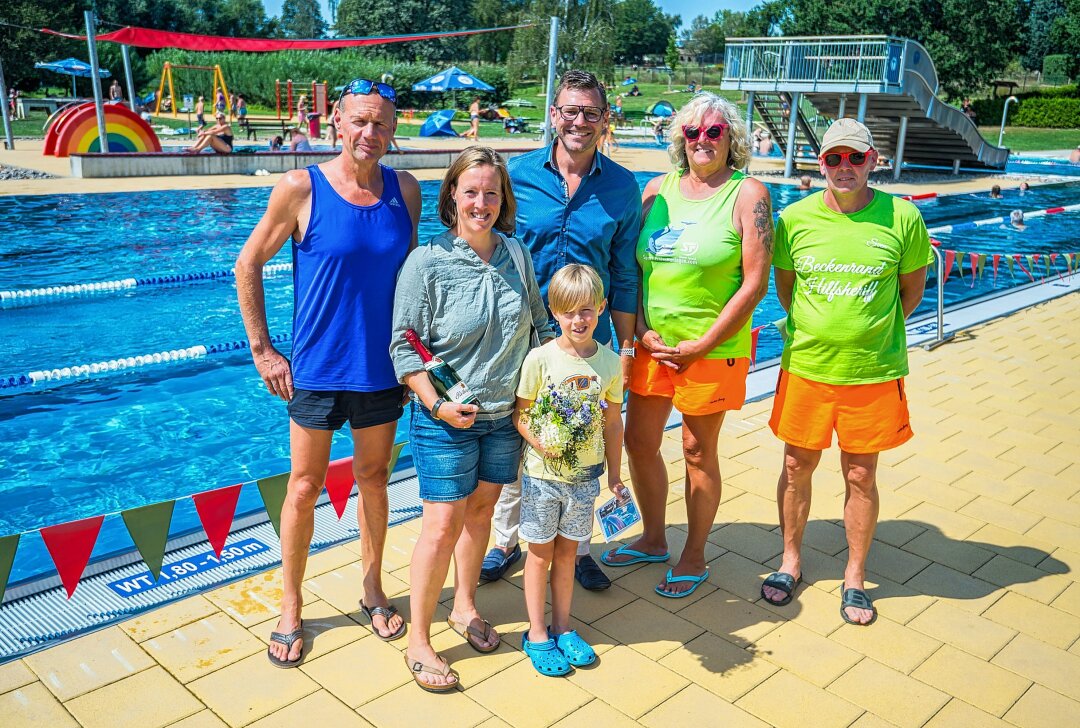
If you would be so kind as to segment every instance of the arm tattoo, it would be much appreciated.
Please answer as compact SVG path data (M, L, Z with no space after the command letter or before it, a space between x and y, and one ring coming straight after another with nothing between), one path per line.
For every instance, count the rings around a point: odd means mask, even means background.
M755 219L755 226L762 243L767 252L771 257L773 250L773 243L774 233L770 205L766 199L759 199L755 205L753 210Z

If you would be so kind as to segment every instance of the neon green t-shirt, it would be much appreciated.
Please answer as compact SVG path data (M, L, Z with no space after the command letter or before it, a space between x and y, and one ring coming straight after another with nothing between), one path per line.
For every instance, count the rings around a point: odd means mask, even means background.
M702 337L713 324L725 306L742 284L742 241L732 223L735 203L745 175L737 171L715 194L703 200L687 200L679 189L680 174L676 171L666 175L640 232L636 254L643 276L642 297L647 323L671 346ZM751 322L749 318L742 328L704 356L708 359L747 358L751 352Z
M919 210L910 202L876 190L870 204L853 215L833 211L824 203L824 192L816 193L783 209L776 227L773 264L776 268L795 271L795 282L787 324L787 339L782 358L782 368L798 376L827 384L869 384L893 380L908 374L907 346L898 277L926 266L930 255L928 232Z
M615 352L600 343L594 356L583 358L564 352L554 340L530 351L522 366L517 396L529 400L535 400L543 388L550 385L572 384L576 391L585 391L599 402L602 397L613 407L621 408L623 396L621 359ZM576 479L589 479L599 477L604 471L604 444L601 430L594 448L582 448L579 460L580 471L574 474ZM550 480L565 480L544 467L544 459L531 447L527 445L523 471L532 477Z

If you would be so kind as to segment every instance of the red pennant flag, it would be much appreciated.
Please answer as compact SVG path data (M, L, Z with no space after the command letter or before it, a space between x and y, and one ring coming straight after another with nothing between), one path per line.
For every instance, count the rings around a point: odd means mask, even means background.
M969 257L972 276L971 288L973 288L975 284L977 271L979 254L975 253L969 253Z
M216 555L220 557L231 528L242 483L227 487L191 495L201 522Z
M1059 254L1057 253L1053 253L1048 255L1049 264L1053 269L1055 273L1059 276L1059 280L1064 281L1064 279L1060 271L1056 267L1056 260Z
M1000 254L994 254L992 258L993 280L993 284L996 285L996 280L998 273L998 268L1001 257Z
M760 333L767 325L763 325L752 328L751 333L751 367L754 367L756 360L756 352Z
M52 558L70 599L75 591L88 562L105 516L96 516L89 518L40 529L40 533Z
M1032 283L1036 282L1033 276L1024 266L1021 261L1022 256L1018 254L1014 254L1012 257L1015 262L1025 274L1027 274Z
M949 275L950 277L952 267L956 257L956 251L950 250L945 250L944 261L944 274L943 283L948 281Z
M325 487L339 519L343 516L346 505L355 481L352 469L353 461L352 456L331 462L327 472Z

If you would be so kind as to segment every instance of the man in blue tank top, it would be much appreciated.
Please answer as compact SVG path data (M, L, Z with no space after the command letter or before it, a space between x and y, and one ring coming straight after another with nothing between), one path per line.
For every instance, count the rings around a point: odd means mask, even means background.
M380 165L396 126L396 95L390 86L358 78L344 88L334 118L342 143L342 153L330 162L286 173L273 189L266 212L242 249L235 268L239 301L255 365L269 392L288 403L292 467L280 523L283 581L282 612L267 653L277 667L295 667L302 661L301 588L314 526L314 506L326 479L333 433L348 420L354 441L353 475L359 486L358 513L364 574L362 609L370 620L373 633L382 639L397 639L406 627L382 589L381 566L388 521L387 480L396 423L402 412L403 388L398 384L389 355L394 288L398 270L416 243L421 204L420 186L412 175ZM291 362L271 344L265 310L262 268L287 242L291 242L295 300Z

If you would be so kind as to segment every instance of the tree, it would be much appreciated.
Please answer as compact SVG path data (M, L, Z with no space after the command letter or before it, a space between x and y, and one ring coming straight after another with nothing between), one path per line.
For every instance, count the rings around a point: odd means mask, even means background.
M471 26L479 28L483 28L516 25L523 7L519 0L473 0L471 14ZM468 47L472 58L478 61L492 63L503 63L508 59L513 43L514 35L511 31L493 32L468 37Z
M665 15L652 0L622 0L613 7L616 56L622 63L632 63L641 62L646 55L662 55L665 51L668 39L682 20L677 16Z
M573 67L588 70L602 79L611 78L614 66L615 34L611 0L533 0L521 16L521 23L531 23L532 27L522 28L515 32L513 49L507 63L509 83L512 89L519 84L525 74L532 73L541 76L546 73L551 16L560 17L556 64L557 74Z
M317 0L284 0L280 22L282 34L288 38L321 38L325 36L327 27Z
M1049 33L1049 42L1048 46L1051 52L1064 55L1072 61L1068 72L1075 81L1080 79L1080 0L1065 0L1065 13L1056 19Z
M723 53L725 42L720 26L704 15L699 15L692 20L689 27L683 30L682 37L684 47L691 56L700 60L712 56Z
M36 32L0 24L0 53L3 59L5 80L9 86L25 90L36 87L43 76L32 67L35 62L58 59L81 52L85 58L86 45L77 41L50 37ZM0 8L0 21L14 25L36 28L48 27L59 30L79 33L84 32L82 10L69 3L54 3L37 0L6 0ZM68 79L54 75L47 80L62 86Z
M336 29L339 36L368 36L417 34L429 31L433 28L444 30L460 29L467 18L458 2L450 0L341 0L338 9ZM434 61L464 57L465 40L446 39L392 44L378 47L380 52L392 58L407 60L423 60Z

